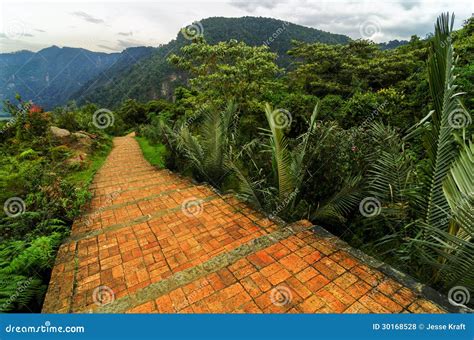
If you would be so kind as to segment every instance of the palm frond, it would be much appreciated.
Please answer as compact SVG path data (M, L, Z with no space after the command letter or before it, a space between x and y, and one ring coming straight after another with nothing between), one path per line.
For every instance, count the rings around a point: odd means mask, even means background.
M239 181L239 188L238 195L243 199L258 209L262 209L262 205L260 201L258 193L258 189L259 185L263 182L263 180L257 181L253 181L249 179L244 175L242 171L234 162L229 160L227 163L227 167L232 170L237 177Z
M369 184L370 188L369 193L384 202L402 202L407 200L405 193L410 189L413 182L413 172L414 168L411 159L404 150L404 146L399 137L389 129L389 133L384 135L382 140L385 148L380 151L378 157L374 162L369 172L370 180ZM378 129L380 125L373 125Z
M182 126L177 135L177 147L189 160L192 164L201 174L205 171L203 163L205 156L204 151L198 139L190 133L188 126Z
M284 134L284 129L276 124L275 119L275 113L268 103L266 104L265 111L270 130L269 138L270 136L269 146L272 151L272 156L278 184L279 199L283 200L290 196L294 192L295 186L295 179L291 170L291 156L287 139Z
M331 223L340 223L342 224L346 222L345 216L351 212L359 203L363 197L361 185L361 176L357 176L348 179L342 188L313 212L311 218L316 221Z
M435 28L435 35L431 41L428 65L430 91L433 102L434 109L431 115L430 131L425 134L424 143L427 150L429 165L428 181L425 185L427 197L425 222L440 229L447 229L446 217L449 206L442 189L443 183L451 165L456 157L456 147L453 135L453 127L449 120L450 116L461 107L459 99L460 93L456 93L455 77L453 73L454 67L453 48L450 40L454 19L454 15L450 18L449 14L443 14L438 18Z
M474 194L474 143L470 141L464 145L464 146L460 153L458 158L453 164L443 183L443 192L452 211L456 210L458 206L470 196Z
M308 167L311 163L311 159L307 157L308 148L316 126L316 121L319 111L319 101L315 106L309 122L308 130L297 138L298 143L294 149L292 153L292 157L291 168L294 174L295 182L295 187L300 189L301 183L305 180ZM323 142L326 137L329 136L333 129L333 127L326 130L324 135L319 138L318 142Z
M193 169L197 171L202 178L218 186L222 184L228 174L225 164L230 157L233 140L231 139L229 131L232 120L237 110L237 105L230 101L222 112L214 108L206 109L201 110L201 114L204 118L202 123L196 128L196 134L192 134L187 124L183 124L177 133L169 133L174 136L177 148L189 161Z
M465 213L470 209L470 224L463 224L467 228L465 237L461 237L435 227L422 221L417 222L417 226L423 233L410 241L420 246L419 250L416 254L427 264L431 267L435 269L436 274L433 278L434 281L442 282L445 287L449 287L453 285L463 285L467 287L474 287L474 244L471 237L474 233L474 227L472 211L472 200L469 207L465 206L458 208ZM456 223L460 222L457 215L460 211L451 217Z

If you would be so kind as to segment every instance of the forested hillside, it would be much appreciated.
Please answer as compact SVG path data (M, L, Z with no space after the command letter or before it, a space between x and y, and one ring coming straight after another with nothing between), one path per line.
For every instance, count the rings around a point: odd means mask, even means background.
M0 96L1 100L14 99L16 94L21 94L25 100L31 100L48 109L67 103L78 90L107 69L120 70L134 63L150 54L153 49L144 47L127 49L121 53L98 53L79 48L74 48L53 46L36 52L23 51L12 53L0 54Z
M115 107L124 100L130 98L144 101L159 98L170 98L174 87L178 84L182 84L184 73L168 64L167 57L173 53L179 53L180 48L191 43L190 37L180 31L175 40L157 48L153 55L126 69L119 70L111 69L97 79L91 80L89 84L73 95L81 103L89 101L108 107ZM216 18L205 19L196 23L197 34L211 44L232 39L242 41L251 46L267 45L270 49L278 55L277 64L286 66L290 61L286 52L290 49L292 40L307 42L319 42L331 44L345 44L351 40L346 36L331 33L270 18L253 17L233 18Z
M109 137L136 132L147 159L172 171L212 185L221 192L234 194L271 218L277 217L289 222L308 219L349 243L444 293L456 285L474 291L474 177L474 20L470 17L458 31L452 31L454 17L444 13L437 19L433 36L423 39L413 35L408 43L393 49L383 49L373 41L355 40L270 19L252 18L233 19L211 18L194 25L198 32L181 31L176 40L158 48L129 68L128 61L119 61L94 83L91 79L85 86L89 90L76 92L77 102L47 110L22 98L4 103L14 118L10 123L0 123L0 194L2 201L19 197L21 211L1 214L0 285L0 302L6 310L37 311L40 307L56 251L89 196L87 185L109 148ZM31 284L14 304L7 298L17 285L29 279ZM280 25L286 25L272 41L268 40Z
M180 47L190 43L180 32L176 39L159 47L141 47L129 48L120 53L102 53L89 51L84 49L52 46L35 53L28 51L0 54L0 63L2 67L0 73L0 100L12 100L18 92L26 100L31 100L47 109L64 104L71 99L83 103L89 101L106 106L115 106L127 98L146 100L161 97L170 97L172 85L178 75L176 70L170 67L165 58L171 53L178 51ZM291 40L310 42L345 43L349 41L348 37L269 18L243 17L245 18L210 18L202 20L199 24L200 33L211 43L233 39L239 40L255 46L267 43L271 50L277 52L281 58L280 65L288 62L286 51L291 48ZM273 42L266 41L275 34L279 36Z

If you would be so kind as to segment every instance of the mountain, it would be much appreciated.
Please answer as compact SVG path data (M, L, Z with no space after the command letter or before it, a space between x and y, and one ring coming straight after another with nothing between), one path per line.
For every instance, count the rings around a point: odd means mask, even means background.
M47 109L64 104L71 99L80 103L93 102L105 107L114 107L126 98L133 98L144 101L160 97L169 97L175 85L183 81L185 76L168 64L167 57L172 53L178 53L180 48L190 42L180 31L175 39L158 47L143 47L129 48L120 53L98 53L79 48L73 48L52 46L35 53L27 51L0 54L0 100L11 99L18 93L26 100L31 100ZM278 55L278 63L284 67L290 60L286 53L291 47L291 40L297 40L307 42L320 42L332 44L343 44L350 41L349 37L298 25L271 18L253 17L232 18L214 17L201 20L197 25L206 40L212 44L232 39L239 40L254 46L265 44Z
M18 92L24 100L31 100L43 107L49 109L67 102L73 94L108 69L114 69L119 70L135 63L142 58L149 56L153 48L144 47L128 49L120 53L99 53L80 48L74 48L53 46L36 52L22 51L11 53L0 54L0 100L13 100Z
M169 97L175 85L183 82L184 75L167 63L167 57L173 53L178 53L180 48L190 42L180 31L176 38L167 44L157 48L151 56L119 72L111 69L92 81L74 95L78 102L90 101L106 107L114 107L127 98L132 98L144 101L161 97ZM306 27L275 19L259 17L248 17L234 18L215 17L205 19L197 23L196 26L207 42L212 44L233 39L243 41L249 45L256 46L265 44L274 52L278 53L278 63L284 67L290 59L286 53L292 46L291 41L296 40L306 42L321 42L331 44L342 44L350 42L350 38L344 35L328 33L317 29Z
M400 46L403 46L408 44L409 42L405 40L392 40L388 42L383 42L378 44L379 48L382 50L394 49Z

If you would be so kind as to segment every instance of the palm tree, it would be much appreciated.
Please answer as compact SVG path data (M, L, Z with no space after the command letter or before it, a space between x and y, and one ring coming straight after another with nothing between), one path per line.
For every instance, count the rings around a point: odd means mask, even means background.
M274 109L267 103L265 107L265 113L269 128L261 129L265 142L261 145L262 153L270 155L271 173L265 173L254 160L253 149L260 142L256 139L245 145L233 161L229 161L228 165L233 171L239 180L239 195L258 208L269 212L273 215L285 215L286 212L293 211L299 202L300 189L308 169L309 162L307 153L310 139L314 131L318 109L318 104L314 109L310 119L308 130L297 138L295 146L291 147L285 131L291 118L290 113L284 110ZM248 172L240 168L236 163L235 159L241 159L245 152L250 160L250 165L254 167L257 177L253 179L248 176Z
M415 128L408 138L415 134L422 134L425 147L427 151L426 157L427 167L418 184L413 182L413 174L416 169L408 163L402 151L382 152L381 156L374 165L374 178L369 185L370 192L382 200L385 210L395 203L399 214L399 222L406 222L392 234L382 239L382 243L397 239L403 244L401 248L406 250L403 259L409 258L415 263L421 259L427 266L421 266L419 274L426 275L427 280L449 287L454 284L474 288L474 245L473 241L474 229L474 148L472 142L465 140L463 133L456 130L451 118L457 113L469 114L464 108L460 99L463 93L458 91L453 72L455 61L450 37L455 15L441 14L435 26L435 34L430 43L428 69L430 92L433 102L433 110ZM407 223L411 218L407 215L409 207L414 215L414 221ZM400 140L400 148L403 149L403 144ZM381 213L382 218L387 216Z
M451 39L454 17L446 13L441 15L437 20L434 37L431 42L428 64L428 71L431 96L433 100L433 106L425 132L424 139L429 167L423 182L423 192L427 198L422 219L418 221L421 231L413 241L421 244L420 253L425 260L434 266L433 281L442 281L445 286L455 284L464 284L474 289L474 246L472 242L474 219L473 203L474 199L473 162L472 143L458 137L451 117L460 112L468 115L460 100L462 94L455 83L454 67L455 61Z
M230 156L234 142L234 138L231 130L232 120L237 111L237 105L233 102L229 102L224 110L208 109L203 113L203 122L197 128L196 133L191 133L188 124L183 124L177 133L168 128L168 133L174 140L180 153L184 155L190 163L191 167L197 174L200 179L208 181L217 186L221 186L229 172L226 163Z

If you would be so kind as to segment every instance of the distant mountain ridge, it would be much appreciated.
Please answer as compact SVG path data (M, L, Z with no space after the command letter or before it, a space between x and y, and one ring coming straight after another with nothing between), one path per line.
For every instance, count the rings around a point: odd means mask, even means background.
M92 82L94 83L84 87L74 95L78 102L90 101L106 107L112 108L125 99L132 98L143 101L170 96L174 86L182 82L182 74L166 61L170 54L179 52L179 48L191 42L179 31L177 37L168 43L157 48L151 56L143 59L131 66L118 72L107 71ZM347 44L351 39L344 35L328 33L317 29L302 26L272 18L252 17L230 18L214 17L201 20L195 25L208 43L215 44L221 41L227 41L231 39L242 41L251 46L267 45L272 51L277 53L279 57L278 61L280 65L284 65L289 59L286 53L292 46L291 41L296 40L307 42L321 42L331 44Z
M12 53L0 54L0 100L13 99L18 92L26 100L31 100L48 109L65 103L71 99L71 95L75 93L92 79L96 77L102 72L117 65L130 64L130 56L134 56L134 61L150 54L150 48L144 47L129 49L120 53L108 53L94 52L80 48L61 47L53 46L36 52L24 51Z
M182 46L191 42L179 31L177 37L168 43L157 47L139 47L129 48L119 53L110 53L94 52L79 48L53 46L37 52L23 51L0 54L0 100L13 99L18 92L25 100L31 100L47 109L66 104L69 100L75 100L80 103L93 102L105 107L114 107L128 97L144 101L169 96L174 86L182 80L182 75L167 62L167 57L172 53L177 53ZM283 66L290 60L286 53L291 47L291 40L307 42L319 42L331 44L347 44L351 39L345 35L335 34L271 18L253 17L230 18L214 17L198 21L198 27L206 40L212 44L233 39L239 40L253 46L266 45L279 56L278 63ZM391 48L386 45L380 48Z

